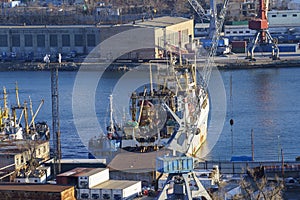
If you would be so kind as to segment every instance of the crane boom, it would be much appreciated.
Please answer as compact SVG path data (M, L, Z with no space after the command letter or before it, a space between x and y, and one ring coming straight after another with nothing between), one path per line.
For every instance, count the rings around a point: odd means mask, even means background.
M214 61L214 55L215 55L217 50L218 44L220 38L220 34L222 27L224 23L226 13L229 0L225 0L223 6L217 19L216 22L215 32L212 37L212 45L210 50L208 53L207 60L206 58L205 64L202 71L202 79L204 88L207 89Z
M197 0L188 0L191 6L192 6L194 10L202 20L204 19L209 20L209 18L206 14L204 9L203 8L199 3Z

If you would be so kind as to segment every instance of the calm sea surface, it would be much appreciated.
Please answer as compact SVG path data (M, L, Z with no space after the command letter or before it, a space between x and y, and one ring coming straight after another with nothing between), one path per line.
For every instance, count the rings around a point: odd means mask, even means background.
M254 137L254 152L256 160L278 160L280 149L283 148L285 160L294 160L296 156L300 156L300 68L273 68L271 69L255 69L224 71L220 71L225 88L227 104L227 112L225 122L219 139L211 152L207 155L206 159L221 160L229 160L232 155L251 155L251 129L253 129ZM20 90L20 97L21 101L28 101L29 95L33 102L33 107L35 111L41 99L46 100L36 120L39 121L47 121L51 126L51 101L50 72L17 72L0 72L0 85L7 88L9 95L9 104L15 104L14 84L17 80ZM88 151L81 141L74 123L72 107L73 89L77 72L59 72L59 93L60 115L60 122L62 145L62 153L64 158L87 158ZM114 85L119 81L123 74L119 72L107 72L102 77L97 88L95 97L96 115L100 124L105 127L109 118L108 109L108 96L114 89ZM94 126L88 122L89 113L82 112L82 120L86 120L86 126ZM129 79L123 78L121 84L125 87L131 83ZM211 119L208 132L215 126L220 126ZM80 102L82 98L82 104L86 103L85 97L79 95L75 98ZM143 77L142 72L136 72L136 79ZM96 72L85 72L87 77L95 75ZM232 128L229 123L230 118L234 119L234 124ZM115 93L114 98L118 98ZM230 83L232 78L232 86ZM87 91L91 88L87 87ZM87 135L89 130L87 127Z

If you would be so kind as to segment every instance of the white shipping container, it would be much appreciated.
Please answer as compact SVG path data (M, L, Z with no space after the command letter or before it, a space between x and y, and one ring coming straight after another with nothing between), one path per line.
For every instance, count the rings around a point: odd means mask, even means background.
M136 181L118 180L109 180L107 181L102 183L95 186L90 189L93 190L101 190L101 199L126 199L126 198L135 196L137 194L141 193L142 189L141 187L142 187L141 181Z
M142 186L141 181L138 182L128 187L123 189L122 197L125 198L129 197L135 194L138 194L142 192Z
M78 177L78 187L81 188L90 188L94 186L104 182L108 180L109 180L109 169L102 169L97 171L93 174L91 174L92 172L84 174L83 175Z

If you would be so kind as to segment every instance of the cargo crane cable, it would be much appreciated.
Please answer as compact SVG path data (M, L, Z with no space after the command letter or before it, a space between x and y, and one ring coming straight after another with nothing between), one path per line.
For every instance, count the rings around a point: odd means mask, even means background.
M234 147L233 132L233 128L234 120L233 119L230 119L231 133L231 153L233 157Z
M230 116L231 120L230 118L231 134L231 153L233 157L234 147L233 131L233 126L234 122L233 117L233 104L232 93L233 95L232 90L232 74L230 74L230 100L229 98L230 104L230 108L229 106L230 112Z

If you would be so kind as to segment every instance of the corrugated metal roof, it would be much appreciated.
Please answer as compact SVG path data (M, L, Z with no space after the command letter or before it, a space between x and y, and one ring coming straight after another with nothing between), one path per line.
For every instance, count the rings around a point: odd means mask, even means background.
M2 184L4 185L0 185L0 191L27 191L46 192L62 192L69 189L75 187L73 186L54 185L50 184L4 184L6 185Z
M125 151L121 153L118 153L108 165L108 167L112 170L125 171L134 173L145 172L149 172L155 170L156 166L156 157L159 156L167 155L167 154L171 155L171 151L169 150L160 150L160 151L144 153L139 153L127 152Z
M124 189L129 187L137 183L141 182L142 181L137 181L121 180L109 180L105 182L104 182L93 187L90 189Z
M189 19L180 17L176 17L164 16L166 17L153 18L152 20L150 19L143 21L139 21L135 23L135 24L139 26L154 27L162 27L162 28L170 26L184 22L192 20L193 19Z
M61 159L60 162L62 164L73 164L82 163L95 164L99 163L100 164L106 164L106 159Z
M106 170L106 168L75 168L71 170L58 175L56 176L62 176L75 177L86 176L90 176L99 172Z

